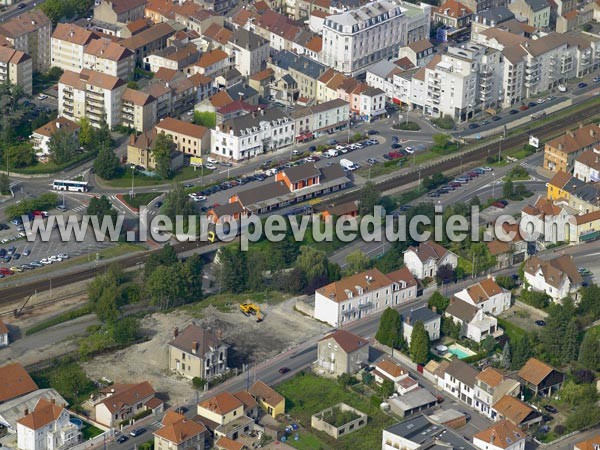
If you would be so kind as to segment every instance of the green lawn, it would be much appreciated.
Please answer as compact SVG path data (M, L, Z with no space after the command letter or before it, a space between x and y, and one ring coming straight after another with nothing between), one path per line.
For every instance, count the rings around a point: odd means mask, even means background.
M103 433L104 432L100 429L92 425L85 422L84 421L84 425L81 431L82 432L82 436L84 441L95 437Z
M374 178L382 175L386 175L395 172L399 170L406 165L406 162L402 159L391 161L387 161L384 163L377 163L371 166L365 165L358 170L356 174L361 176L365 178Z
M291 435L289 439L285 442L289 445L297 449L302 450L324 450L328 449L328 445L322 441L316 436L304 430L302 430L297 433ZM297 434L300 438L295 442L294 437Z
M310 419L312 415L339 402L343 402L358 409L369 416L368 425L362 429L336 440L323 433L315 431L310 433L311 437L308 437L309 432L301 433L301 440L288 442L296 448L305 449L331 448L352 450L357 449L371 449L380 448L382 430L399 421L382 412L377 406L372 406L367 398L344 388L334 380L318 377L312 374L301 373L276 387L277 391L286 397L286 412L303 427L308 430L310 429ZM302 441L303 434L306 442Z
M498 318L498 324L500 328L502 328L512 342L520 339L526 335L526 331L514 324L503 318Z
M132 199L129 193L123 196L123 200L132 207L137 208L148 205L152 200L163 194L163 192L154 192L150 193L136 193Z

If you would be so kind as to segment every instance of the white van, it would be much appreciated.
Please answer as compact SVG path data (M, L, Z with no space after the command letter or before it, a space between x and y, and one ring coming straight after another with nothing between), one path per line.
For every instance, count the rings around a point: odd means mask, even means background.
M353 171L359 168L358 167L354 162L353 162L347 159L341 159L340 162L341 167L348 171Z
M339 156L339 151L335 149L329 149L324 155L325 157L330 158Z

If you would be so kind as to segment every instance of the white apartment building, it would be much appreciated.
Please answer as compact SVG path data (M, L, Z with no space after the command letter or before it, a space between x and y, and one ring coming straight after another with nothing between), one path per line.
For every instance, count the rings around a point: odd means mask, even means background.
M258 35L243 28L238 28L233 34L228 45L234 60L235 66L242 76L250 76L261 71L264 67L265 63L268 59L270 50L269 45L269 41Z
M429 36L429 22L430 10L429 6L418 7L402 3L398 4L387 0L377 0L353 10L343 12L326 17L323 28L322 63L338 71L352 76L363 73L369 66L381 60L391 58L396 56L400 47Z
M404 268L386 275L382 274L379 270L374 269L347 277L318 289L315 293L315 318L328 323L335 327L364 317L387 307L404 303L416 297L417 283L407 269Z
M80 434L76 425L71 423L69 412L62 406L56 404L54 399L48 400L45 398L41 398L36 405L33 411L24 410L25 415L17 421L17 436L18 448L21 450L58 450L66 448L78 443Z
M211 132L211 153L235 161L246 160L267 152L276 150L293 144L295 133L294 121L282 110L278 108L269 108L261 109L257 112L230 119L218 125Z
M577 269L571 257L567 255L563 255L547 261L542 260L534 255L525 262L524 271L525 282L529 285L529 288L537 291L544 292L551 297L552 301L559 302L564 298L569 296L576 302L579 297L578 291L582 284L583 280Z
M93 127L99 127L103 118L111 128L121 123L122 96L126 88L126 84L121 78L87 69L83 69L80 73L65 70L58 83L58 115L76 122L80 118L88 118Z
M4 36L14 49L28 54L32 59L32 70L35 72L44 72L50 68L51 57L50 42L52 30L52 22L38 7L29 11L20 14L0 24L0 35Z
M32 60L30 56L21 51L15 50L9 47L0 47L0 83L10 83L22 87L25 93L31 95L32 93Z
M386 113L385 106L386 95L382 89L371 87L369 87L360 93L359 108L359 114L363 121L370 122Z
M117 43L107 39L95 39L85 49L83 55L83 60L84 68L96 71L126 80L132 79L135 67L135 54L125 47Z
M456 398L470 406L473 405L475 390L476 378L479 373L477 369L464 362L459 359L453 359L445 370L443 384L444 390Z
M297 109L291 113L291 117L294 119L296 136L297 141L303 140L327 134L332 130L335 131L346 127L348 123L350 111L348 102L340 99L336 99L311 106Z
M53 33L51 39L51 66L60 68L64 71L68 70L78 72L83 69L84 53L85 48L97 37L89 30L70 23L59 23Z

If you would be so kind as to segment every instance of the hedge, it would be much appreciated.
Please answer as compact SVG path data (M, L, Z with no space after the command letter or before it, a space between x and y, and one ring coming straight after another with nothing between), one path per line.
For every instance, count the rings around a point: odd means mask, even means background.
M61 314L45 321L39 323L28 329L25 334L27 335L31 335L58 324L70 321L83 316L91 313L91 305L86 305L82 307L71 311L69 311Z

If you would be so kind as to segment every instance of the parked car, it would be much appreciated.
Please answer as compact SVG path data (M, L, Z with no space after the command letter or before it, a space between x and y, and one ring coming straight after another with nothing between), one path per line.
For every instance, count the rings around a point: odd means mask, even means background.
M125 435L123 435L118 438L117 438L116 442L120 444L126 442L129 438Z
M537 106L537 103L532 101L533 102L529 102L528 105L531 109L532 108Z
M204 166L206 169L211 170L216 170L216 166L214 164L210 163L206 163Z
M583 82L581 82L578 84L578 88L582 89L583 88L587 87L588 86L587 83Z
M521 105L519 109L522 111L525 111L529 109L529 106L525 105Z
M469 124L468 128L470 129L474 129L479 128L479 124L475 123L470 123L472 124Z
M554 407L551 405L545 405L544 408L547 411L553 414L559 413L558 412L558 410Z
M368 131L368 135L374 135L379 134L379 131L374 129L372 129Z
M154 207L157 208L158 208L162 207L163 203L162 201L158 201L154 203Z
M597 76L593 78L593 82L598 83L596 82L600 82L600 76Z
M519 113L519 110L515 109L513 109L509 111L509 114L514 115Z
M545 326L545 321L543 320L536 320L535 323L538 326Z
M279 369L279 373L281 374L285 374L291 371L290 370L290 369L286 367L282 367Z
M491 120L494 121L498 121L502 119L500 116L495 115L491 117Z
M537 104L541 104L545 103L546 100L544 98L540 98L537 100Z
M495 202L490 205L496 207L500 209L504 209L506 205L502 204L504 203L499 202Z
M141 428L137 428L130 431L130 435L133 437L136 437L146 432L146 429L142 427Z

